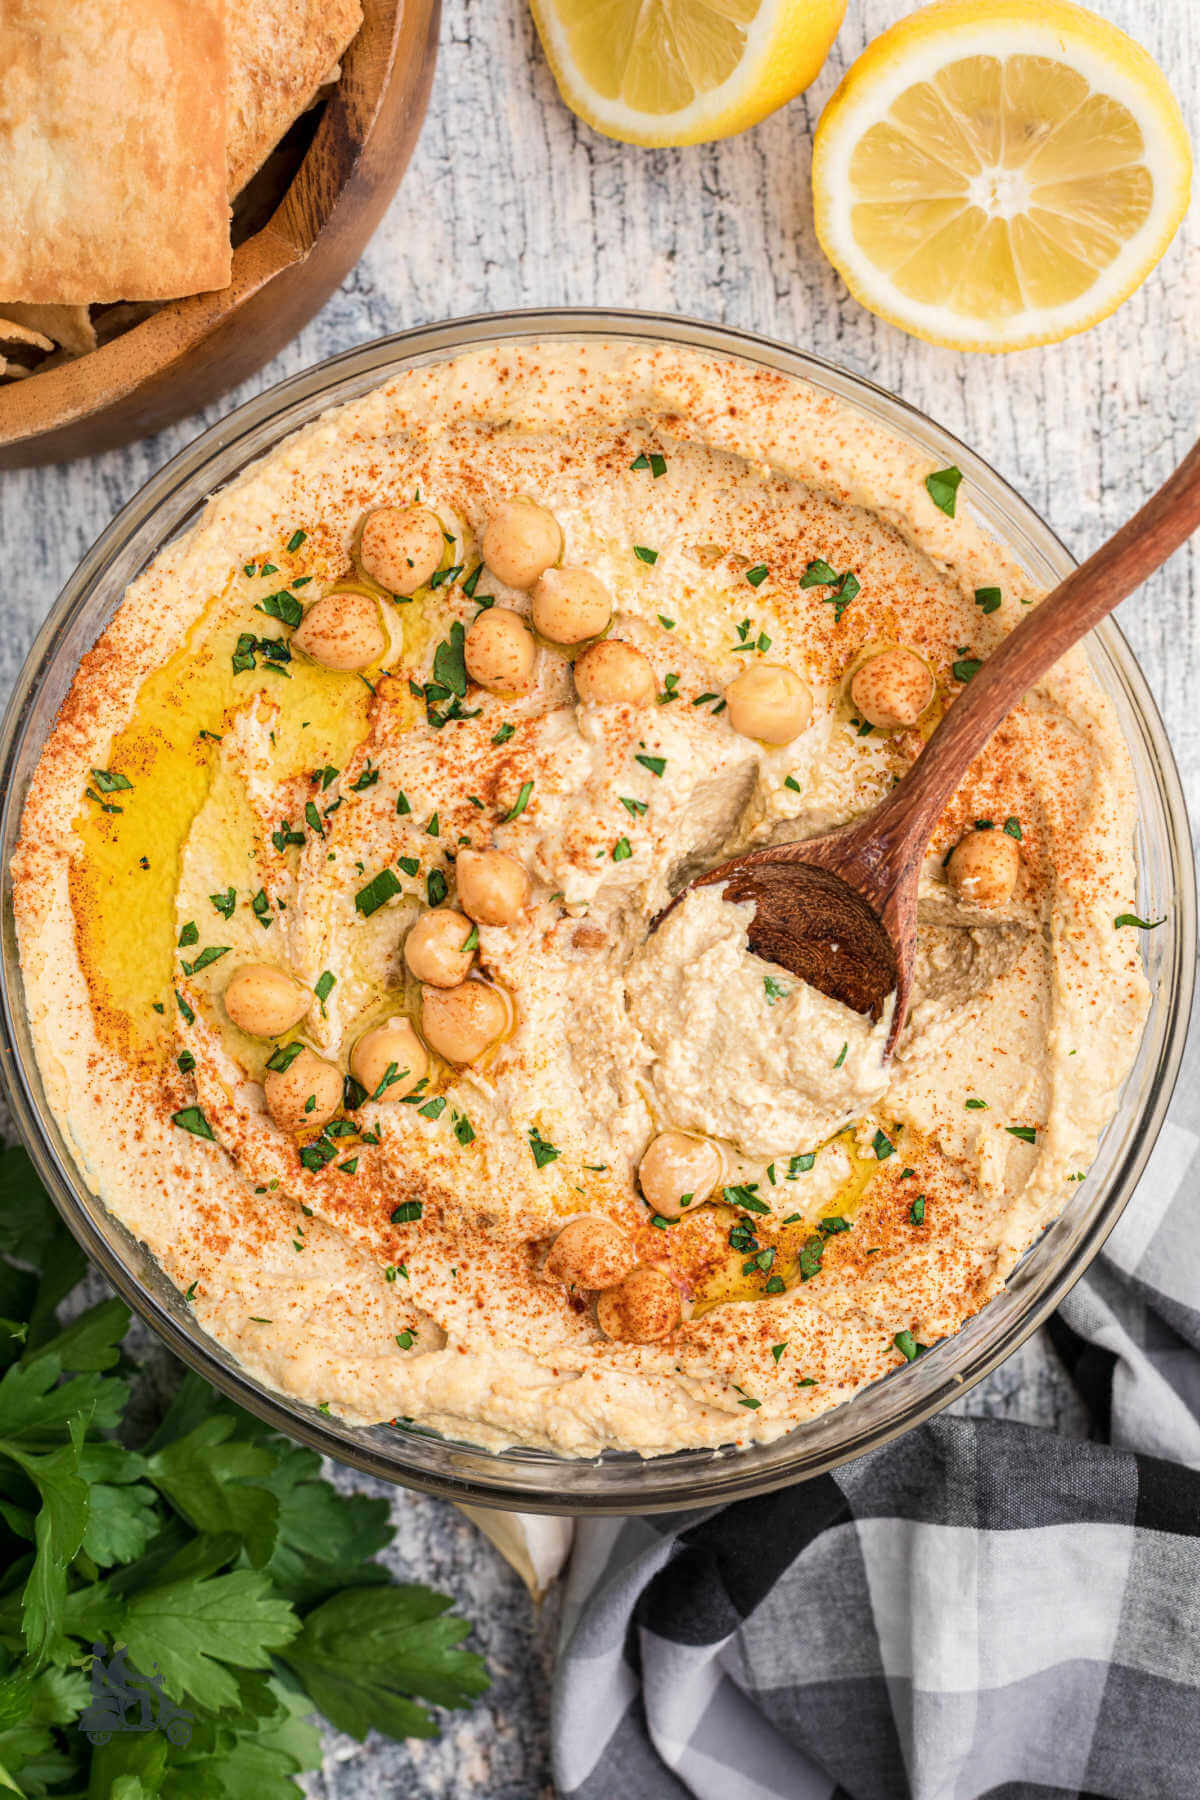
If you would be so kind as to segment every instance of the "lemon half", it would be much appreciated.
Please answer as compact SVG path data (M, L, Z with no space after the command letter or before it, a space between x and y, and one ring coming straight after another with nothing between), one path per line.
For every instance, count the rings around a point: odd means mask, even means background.
M1008 350L1057 341L1102 320L1137 288L1164 253L1187 206L1192 155L1181 112L1160 69L1139 45L1113 25L1068 0L939 0L884 32L851 67L825 109L814 143L813 177L816 230L822 246L856 297L869 309L921 338L962 349Z
M623 141L649 146L686 144L728 136L746 129L805 89L821 69L845 12L846 0L532 0L533 16L563 99L593 129Z

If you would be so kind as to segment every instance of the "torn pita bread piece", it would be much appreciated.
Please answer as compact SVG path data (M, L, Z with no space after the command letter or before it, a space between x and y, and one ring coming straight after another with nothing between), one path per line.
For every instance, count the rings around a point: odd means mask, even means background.
M27 327L51 340L71 358L85 354L96 348L96 333L87 305L60 305L0 301L0 321L11 321Z
M239 193L291 125L313 101L362 23L361 0L229 0L229 72L227 94L227 190L230 197Z
M0 293L17 300L68 304L183 296L228 285L231 261L225 179L225 110L211 101L226 89L228 68L224 0L39 0L2 0L0 24Z
M0 315L0 344L7 348L11 346L25 345L47 352L53 349L53 340L44 334L7 316Z

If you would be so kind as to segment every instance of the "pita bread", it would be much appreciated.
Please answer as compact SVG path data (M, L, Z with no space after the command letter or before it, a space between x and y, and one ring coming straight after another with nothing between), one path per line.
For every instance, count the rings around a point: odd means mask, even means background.
M15 322L43 335L71 356L84 355L96 347L97 339L88 308L83 305L34 304L26 302L0 302L0 320Z
M6 346L27 345L46 351L53 350L53 341L43 334L9 317L0 315L0 343Z
M179 296L228 285L231 262L225 180L225 110L211 101L225 90L229 70L223 0L2 0L0 21L0 293L29 302L79 303Z
M229 71L227 95L227 192L236 195L315 97L363 21L361 0L229 0Z

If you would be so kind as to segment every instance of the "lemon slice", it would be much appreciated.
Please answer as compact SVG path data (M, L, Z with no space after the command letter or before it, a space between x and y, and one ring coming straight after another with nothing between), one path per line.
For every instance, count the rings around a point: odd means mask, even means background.
M1180 110L1161 71L1145 51L1119 29L1069 0L939 0L889 29L854 63L825 109L814 143L813 177L816 231L826 253L864 306L919 337L962 349L1008 350L1060 340L1105 318L1138 287L1163 254L1188 204L1192 156Z
M746 129L805 89L821 69L845 12L846 0L532 0L533 16L560 91L567 105L598 132L628 142L646 145L680 145L728 136Z

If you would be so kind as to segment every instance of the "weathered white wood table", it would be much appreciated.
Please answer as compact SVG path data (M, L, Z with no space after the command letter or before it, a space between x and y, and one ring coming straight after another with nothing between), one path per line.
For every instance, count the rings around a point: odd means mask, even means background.
M154 469L235 401L332 353L402 327L471 312L543 304L610 304L682 312L758 330L844 363L905 397L975 446L1036 506L1077 554L1088 551L1125 518L1183 455L1196 434L1200 395L1200 238L1193 213L1148 285L1104 325L1061 346L1001 358L963 356L922 344L871 318L848 295L815 244L809 187L810 132L841 72L869 39L910 8L907 0L850 0L850 14L826 70L808 95L740 139L678 151L642 151L607 142L576 122L560 104L522 0L445 0L440 60L428 121L402 191L362 263L317 320L246 391L169 433L97 460L1 478L0 533L6 584L0 651L0 692L6 694L37 624L85 547ZM525 1800L550 1793L544 1731L552 1620L533 1616L517 1579L449 1506L398 1496L398 1567L455 1593L473 1618L496 1680L488 1704L449 1722L442 1742L408 1747L330 1739L326 1768L310 1789L323 1796L410 1795ZM1193 545L1122 609L1121 619L1157 695L1200 818L1198 549ZM1106 15L1136 34L1173 77L1194 135L1199 117L1200 13L1193 0L1093 0ZM1035 1342L971 1395L968 1405L1071 1428L1073 1403L1051 1359Z

